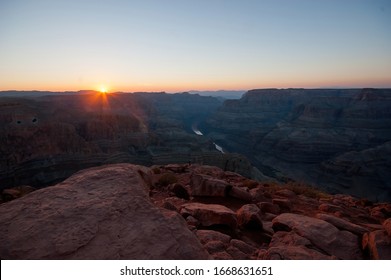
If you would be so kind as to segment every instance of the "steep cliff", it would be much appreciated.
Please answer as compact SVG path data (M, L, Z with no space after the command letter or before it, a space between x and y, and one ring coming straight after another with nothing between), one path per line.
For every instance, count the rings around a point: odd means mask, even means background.
M234 171L238 171L247 176L259 177L260 172L255 170L244 157L228 154L222 155L215 147L210 139L196 135L191 130L192 124L203 121L222 104L215 98L189 94L141 93L128 93L104 94L97 92L87 91L74 93L14 92L8 93L0 99L0 189L23 185L38 187L48 186L63 180L80 169L104 164L125 162L145 165L196 162L202 164L214 165Z
M364 153L365 150L375 148L391 140L391 89L381 89L312 90L302 89L268 89L248 91L240 100L227 100L221 109L202 126L209 136L228 150L239 152L247 156L260 170L268 175L282 179L290 178L309 182L337 192L345 192L374 199L391 200L391 191L388 183L391 178L391 169L383 166L385 157L390 157L388 149L383 149L384 155L380 153L365 153L366 157L364 161L350 157L344 156L344 164L364 170L367 161L371 161L371 168L380 172L380 177L376 171L358 175L353 172L348 175L335 172L327 175L333 163L340 161L343 154L350 152Z

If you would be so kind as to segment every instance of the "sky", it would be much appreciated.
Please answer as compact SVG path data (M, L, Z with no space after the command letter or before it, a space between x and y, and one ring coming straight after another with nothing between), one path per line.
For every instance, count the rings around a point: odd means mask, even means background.
M387 0L219 0L142 0L138 1L126 0L103 1L99 0L0 0L0 90L49 90L58 91L105 88L110 91L166 91L170 92L193 90L243 90L275 87L279 88L294 87L314 88L343 87L391 87L391 1Z

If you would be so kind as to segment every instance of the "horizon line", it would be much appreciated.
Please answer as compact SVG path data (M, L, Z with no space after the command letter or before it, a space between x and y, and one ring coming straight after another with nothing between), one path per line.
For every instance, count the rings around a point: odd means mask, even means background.
M143 92L148 93L184 93L189 92L187 93L194 92L221 92L226 91L241 92L241 91L245 92L253 90L259 90L276 89L280 90L289 89L299 89L314 90L318 90L325 89L323 90L332 89L367 89L365 88L372 89L391 89L391 86L387 87L342 87L335 86L331 87L268 87L245 89L220 89L216 90L212 89L200 90L196 89L175 91L169 90L168 91L162 90L147 90L125 91L121 90L115 91L109 91L106 93L139 93ZM94 92L101 92L96 89L89 89L67 90L55 90L33 89L24 89L20 90L16 89L6 89L4 90L0 90L0 94L2 92L43 92L62 93L73 92L71 93L80 92L87 92L85 91Z

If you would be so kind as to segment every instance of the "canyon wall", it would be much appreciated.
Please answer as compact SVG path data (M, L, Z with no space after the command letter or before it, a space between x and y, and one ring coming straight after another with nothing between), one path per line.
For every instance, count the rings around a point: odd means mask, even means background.
M391 89L266 89L249 91L239 100L228 100L202 127L212 139L230 151L242 153L249 158L261 171L270 176L285 180L290 179L302 181L321 186L328 191L337 192L344 192L377 200L391 200L391 173L389 141L391 141Z
M192 123L202 122L220 106L221 102L215 98L189 94L133 93L103 94L91 91L72 93L20 92L4 93L0 100L0 189L21 185L40 187L51 185L61 181L81 169L104 164L125 162L148 166L156 164L181 163L194 163L212 165L237 171L244 175L259 178L259 172L255 172L247 159L242 156L228 154L222 155L208 138L196 135L191 130Z

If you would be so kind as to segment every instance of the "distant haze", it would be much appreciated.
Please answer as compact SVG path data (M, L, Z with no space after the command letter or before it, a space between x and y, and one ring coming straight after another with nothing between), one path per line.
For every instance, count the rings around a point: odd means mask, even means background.
M203 91L230 90L245 90L254 88L283 87L327 88L332 87L391 87L391 0L329 0L325 1L303 0L281 0L211 1L155 0L135 1L115 0L111 1L73 0L0 1L0 90L33 90L69 91L105 88L109 91L161 91L176 92L194 89Z

